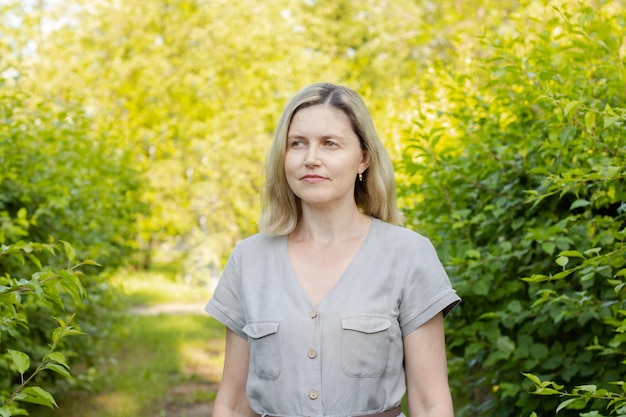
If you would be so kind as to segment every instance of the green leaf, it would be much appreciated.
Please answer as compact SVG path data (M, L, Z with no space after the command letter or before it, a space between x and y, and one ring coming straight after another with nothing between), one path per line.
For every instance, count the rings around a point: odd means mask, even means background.
M64 332L64 336L80 335L84 335L88 334L84 332L70 327Z
M563 279L570 275L574 272L575 269L569 269L560 272L551 276L551 280L556 280Z
M574 100L572 101L571 101L565 106L564 111L564 115L567 117L570 113L571 112L581 104L579 101Z
M475 355L479 352L484 349L484 346L480 344L476 343L469 343L469 345L465 347L464 354L465 357L471 357Z
M576 387L577 390L586 392L591 393L596 393L597 391L597 385L593 384L589 384L585 385L581 385Z
M540 386L541 385L541 381L538 377L533 374L529 373L522 373L525 377L532 381L536 386Z
M559 266L564 267L569 262L569 258L565 256L559 256L556 260L556 262Z
M61 326L63 327L58 327L53 330L52 337L53 342L57 343L59 341L63 338L67 336L76 335L84 335L85 333L81 331L74 329L70 326Z
M595 272L590 272L580 276L580 281L583 282L588 281L594 278L596 274Z
M576 409L580 409L579 407L581 402L581 400L585 406L587 402L583 399L578 397L576 398L571 398L567 400L560 403L556 410L557 413L563 409L576 405L576 407L571 407Z
M10 355L13 363L15 365L17 370L20 374L24 374L28 370L30 366L30 360L28 356L24 353L16 350L8 349Z
M63 278L61 284L74 296L77 301L85 296L85 290L80 280L74 272L62 270L57 273Z
M601 247L596 247L587 250L583 252L585 256L595 255L597 256L602 249Z
M539 274L534 274L529 277L524 277L520 279L527 282L543 282L548 280L549 279L548 276Z
M36 404L47 406L51 408L58 407L52 395L43 389L39 387L27 387L15 397L17 400Z
M35 255L29 254L28 253L28 257L40 270L42 269L42 265L40 261Z
M530 348L530 353L532 357L539 359L544 359L548 356L549 352L549 350L545 344L537 343L533 343Z
M514 351L516 347L514 342L507 336L499 336L497 340L496 345L498 349L503 351L512 352Z
M47 244L43 245L43 249L44 249L52 255L56 255L56 253L55 246L51 244L54 242L54 240L52 236L49 236L49 242L50 244Z
M582 199L578 199L571 204L570 209L571 210L573 210L580 207L585 207L591 205L591 202L587 201L589 200Z
M54 318L57 322L59 325L59 327L66 327L67 323L62 319L58 317L54 317ZM70 320L68 322L72 320L70 318ZM72 317L73 319L73 316Z
M508 305L508 309L513 313L515 314L520 313L523 309L522 305L519 300L511 300Z
M11 251L18 251L24 249L26 246L27 245L25 241L20 240L12 245L9 245L9 248L13 250Z
M84 264L89 265L102 266L94 260L90 259L85 259L83 262Z
M22 219L26 219L27 215L27 209L24 207L23 207L19 209L17 213L17 218Z
M23 247L22 251L27 254L29 254L33 252L33 245L35 245L31 242L29 242Z
M17 258L21 265L25 265L25 259L22 253L13 253L12 256L16 258Z
M472 290L474 294L481 295L487 295L491 289L487 283L483 281L478 281L472 284Z
M69 370L69 366L67 365L65 356L60 352L51 352L46 355L46 359L47 358L56 362L62 365Z
M48 363L42 368L44 369L48 369L53 371L67 378L68 379L72 380L73 378L66 368L60 365L53 363Z
M541 244L542 248L547 254L552 255L553 255L554 251L555 251L556 247L555 243L551 242L545 242Z
M60 242L62 243L64 252L70 262L74 260L76 258L76 254L74 249L71 245L71 244L65 241L61 240Z
M605 129L611 126L618 120L619 120L619 116L613 116L605 115L604 118L604 127Z
M533 393L533 394L542 395L552 395L561 394L561 392L552 388L550 388L538 387Z
M574 250L566 250L568 251L563 251L559 253L559 256L573 257L580 258L584 258L584 256L581 252Z
M585 125L588 131L591 132L594 130L595 125L596 115L594 111L590 110L585 113Z
M607 103L604 110L607 114L615 116L616 114L614 110L612 108L609 103Z
M28 411L24 409L17 406L16 407L16 403L11 404L11 406L6 406L0 407L0 417L24 416L25 416L29 415Z
M569 125L563 128L560 133L559 137L562 145L564 146L570 142L575 138L577 132L577 128L575 126Z

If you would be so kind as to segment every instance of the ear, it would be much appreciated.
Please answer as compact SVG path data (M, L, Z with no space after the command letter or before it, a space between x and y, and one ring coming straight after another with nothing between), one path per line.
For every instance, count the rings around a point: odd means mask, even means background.
M363 173L364 172L369 168L371 160L371 156L369 151L365 150L362 153L362 157L361 161L359 165L359 173Z

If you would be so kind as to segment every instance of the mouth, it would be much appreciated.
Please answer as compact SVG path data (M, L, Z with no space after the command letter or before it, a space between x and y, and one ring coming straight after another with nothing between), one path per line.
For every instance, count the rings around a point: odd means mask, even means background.
M313 175L309 174L300 178L301 181L309 183L316 183L321 182L327 180L327 178L319 175Z

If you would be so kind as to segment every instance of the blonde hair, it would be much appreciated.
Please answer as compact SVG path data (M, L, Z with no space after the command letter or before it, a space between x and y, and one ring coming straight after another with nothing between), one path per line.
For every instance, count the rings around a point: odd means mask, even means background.
M370 165L363 175L363 181L356 181L354 197L357 205L364 213L393 224L402 224L403 217L396 204L396 193L393 166L385 149L377 134L370 114L365 104L358 94L349 88L329 83L316 83L301 90L289 101L282 114L266 162L266 175L262 195L262 209L259 222L260 232L272 235L285 235L294 230L301 215L300 201L290 189L284 170L284 165L287 143L287 136L291 121L296 112L304 108L320 104L329 105L341 110L347 115L364 151L370 154Z

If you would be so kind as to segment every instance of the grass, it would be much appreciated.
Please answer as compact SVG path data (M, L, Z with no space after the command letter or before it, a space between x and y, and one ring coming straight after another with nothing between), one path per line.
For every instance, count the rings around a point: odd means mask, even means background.
M54 411L43 407L32 408L30 415L36 417L154 417L192 417L210 414L210 406L214 399L223 364L223 326L207 315L179 314L159 314L155 315L125 315L119 326L119 339L110 341L110 360L106 361L95 370L95 387L92 391L81 390L55 396L60 407ZM209 299L208 289L194 287L173 280L164 272L125 272L112 281L121 287L129 305L155 305L161 303L204 303Z
M170 271L164 268L160 268L154 271L126 271L118 273L112 280L112 284L121 290L124 295L125 302L133 306L146 306L167 303L206 303L210 296L210 290L205 286L194 285L185 283Z

